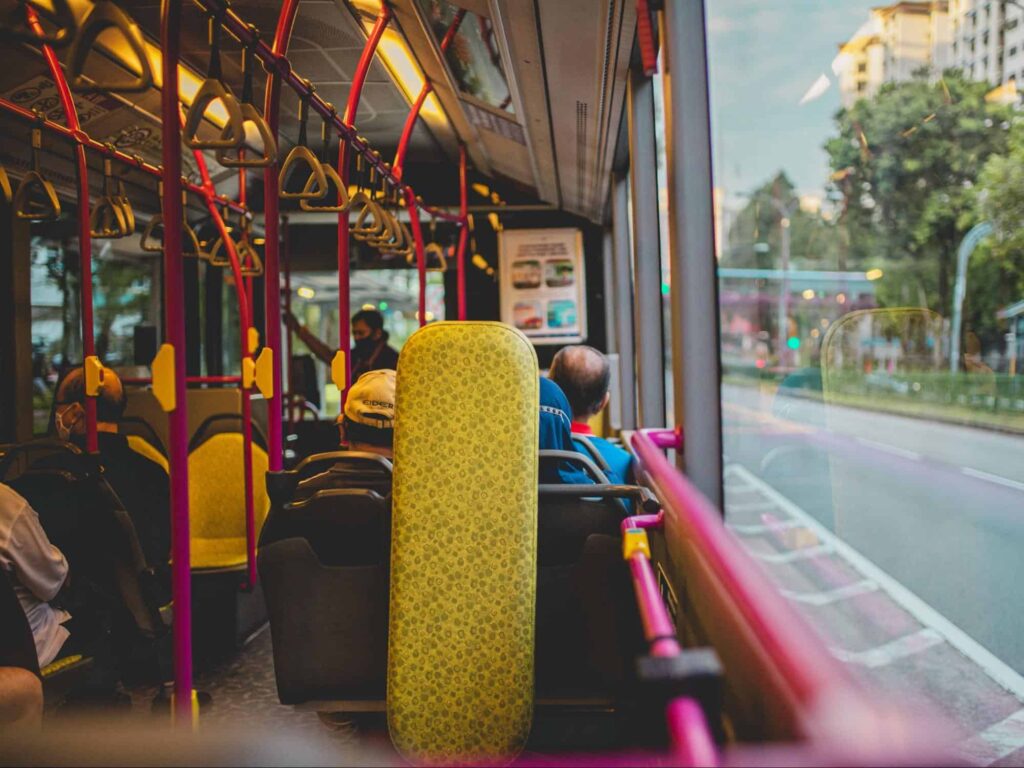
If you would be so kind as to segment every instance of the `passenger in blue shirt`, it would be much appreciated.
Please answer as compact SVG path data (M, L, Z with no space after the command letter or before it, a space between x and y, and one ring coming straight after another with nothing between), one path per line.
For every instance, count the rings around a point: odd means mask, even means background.
M566 346L556 354L550 367L549 378L559 385L569 402L572 413L572 434L586 436L610 468L609 481L618 484L632 484L634 480L632 455L620 447L594 434L587 422L606 407L610 398L610 368L607 358L596 349L584 345ZM574 440L580 452L589 453L583 442Z
M578 450L572 442L570 407L565 395L557 385L548 379L540 377L539 449L569 451ZM583 468L570 461L556 462L542 462L540 468L540 482L544 484L594 484Z

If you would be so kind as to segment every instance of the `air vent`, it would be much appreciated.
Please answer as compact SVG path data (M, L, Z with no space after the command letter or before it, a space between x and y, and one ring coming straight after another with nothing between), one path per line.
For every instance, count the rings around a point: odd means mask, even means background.
M576 195L577 204L582 208L586 197L585 191L587 188L585 183L588 155L587 148L588 126L588 116L589 104L576 100Z

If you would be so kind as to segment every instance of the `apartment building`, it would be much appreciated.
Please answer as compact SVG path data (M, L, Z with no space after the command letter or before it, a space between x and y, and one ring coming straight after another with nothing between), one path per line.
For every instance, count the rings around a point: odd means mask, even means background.
M999 85L1024 81L1024 4L1007 0L949 0L949 12L953 25L953 63L969 78Z
M861 98L870 98L883 83L907 80L923 68L936 75L954 62L953 48L954 34L948 2L932 0L921 2L900 2L871 9L869 18L848 41L839 45L839 53L831 66L838 79L842 106L848 107Z

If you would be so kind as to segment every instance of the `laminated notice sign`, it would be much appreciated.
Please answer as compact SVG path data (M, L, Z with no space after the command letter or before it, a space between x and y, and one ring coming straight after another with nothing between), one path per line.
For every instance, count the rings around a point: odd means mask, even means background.
M546 344L579 343L585 339L586 315L585 282L581 231L574 228L505 230L499 234L501 290L501 321L514 326L537 343Z

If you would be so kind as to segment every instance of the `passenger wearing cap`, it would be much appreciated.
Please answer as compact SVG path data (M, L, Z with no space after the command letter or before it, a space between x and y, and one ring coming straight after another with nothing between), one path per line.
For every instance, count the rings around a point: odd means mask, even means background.
M100 389L96 401L98 450L105 477L130 516L148 564L156 571L159 586L169 595L170 578L169 563L171 539L169 477L161 466L131 448L126 437L119 433L119 424L127 406L127 394L117 374L104 366L101 370ZM80 367L70 371L58 386L55 397L54 428L60 438L84 448L86 428L84 370Z
M341 441L350 451L376 454L389 460L393 459L393 441L395 412L396 370L382 369L364 373L349 389L343 411L338 420ZM329 469L302 482L298 487L296 497L304 497L324 488L368 488L386 495L391 491L391 475L382 467L369 473L366 468L355 467L349 462L339 462Z

